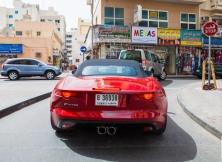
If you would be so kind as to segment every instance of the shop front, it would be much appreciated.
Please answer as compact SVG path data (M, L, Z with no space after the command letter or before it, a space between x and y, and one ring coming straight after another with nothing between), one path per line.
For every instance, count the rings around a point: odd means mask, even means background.
M21 44L0 44L0 68L1 70L1 66L7 59L12 58L17 58L18 53L19 54L23 54L23 45Z
M94 40L95 54L95 58L106 59L117 59L121 50L126 49L129 47L129 43L131 42L131 32L130 26L125 26L107 25L98 25L94 26Z
M215 37L211 37L211 56L214 62L217 63L222 63L222 38ZM204 37L203 40L203 49L201 55L201 62L202 62L208 58L209 48L209 39L208 37Z
M158 46L156 46L155 52L159 57L159 58L164 65L166 70L166 73L169 74L173 75L176 74L175 62L178 46L180 46L180 30L176 29L158 29Z
M201 63L201 56L202 38L202 31L200 30L181 30L181 45L179 49L178 54L176 58L176 70L177 74L192 74L192 73Z

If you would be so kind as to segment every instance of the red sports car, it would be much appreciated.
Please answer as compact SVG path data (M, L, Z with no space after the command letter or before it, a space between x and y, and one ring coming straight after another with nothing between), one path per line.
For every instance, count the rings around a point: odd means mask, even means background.
M58 131L63 131L70 130L75 127L76 124L85 123L94 125L99 134L108 134L112 135L116 133L120 124L138 124L142 129L142 131L148 131L157 134L161 134L165 131L167 123L167 114L168 104L166 94L160 83L154 78L149 75L149 71L144 71L138 62L131 60L108 59L108 60L99 59L97 60L88 60L82 63L77 70L73 71L73 75L70 75L62 79L55 87L51 95L50 106L51 122L52 128Z

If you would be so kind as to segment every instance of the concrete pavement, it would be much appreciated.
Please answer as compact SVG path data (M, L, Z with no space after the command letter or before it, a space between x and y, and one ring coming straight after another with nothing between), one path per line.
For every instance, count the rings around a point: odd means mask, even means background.
M222 134L222 102L221 98L222 90L222 80L217 79L218 90L214 90L206 91L202 90L201 80L197 83L193 83L186 86L179 90L177 98L178 102L183 109L189 116L203 127L213 134L219 138L221 138ZM50 97L52 91L54 87L58 82L62 78L68 75L71 75L71 71L63 73L54 80L41 82L33 80L29 82L20 80L18 81L12 81L14 82L8 81L0 82L1 97L0 108L0 118L12 113L25 107L47 98ZM178 77L180 76L167 76L170 78ZM0 79L4 79L9 80L5 77L0 77ZM33 82L36 82L35 86L33 86ZM194 77L192 76L185 76L188 77Z

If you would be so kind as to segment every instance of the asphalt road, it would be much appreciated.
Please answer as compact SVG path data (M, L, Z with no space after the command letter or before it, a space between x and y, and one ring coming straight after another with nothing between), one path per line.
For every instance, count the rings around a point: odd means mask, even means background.
M22 161L39 162L53 162L62 162L60 161L69 162L71 161L76 162L113 161L126 162L131 162L149 161L154 162L158 161L165 162L179 162L183 161L210 162L217 162L221 161L221 141L201 127L186 115L177 103L176 97L178 89L189 83L200 81L194 78L184 79L168 79L165 81L161 82L167 92L169 105L168 116L168 124L165 134L158 136L149 134L141 133L135 131L118 133L114 136L104 135L103 137L90 129L84 128L68 133L62 133L58 134L50 127L49 108L49 98L5 117L0 120L0 162L18 162ZM196 102L194 98L192 102Z

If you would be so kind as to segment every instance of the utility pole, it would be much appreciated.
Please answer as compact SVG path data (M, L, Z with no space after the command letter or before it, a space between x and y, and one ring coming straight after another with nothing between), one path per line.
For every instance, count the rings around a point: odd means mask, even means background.
M92 43L91 51L92 55L92 59L94 59L94 53L93 40L93 21L94 13L93 15L94 4L94 0L92 0L91 11L92 18L91 22L92 24L91 25L91 29L92 37L91 35L92 39L91 41Z

